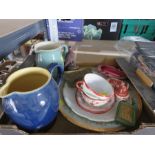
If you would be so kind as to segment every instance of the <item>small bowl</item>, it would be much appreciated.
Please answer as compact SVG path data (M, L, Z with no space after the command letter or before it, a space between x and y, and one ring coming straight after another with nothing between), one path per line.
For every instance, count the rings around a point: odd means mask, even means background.
M123 85L124 85L128 88L127 89L129 88L129 84L128 83L118 79L114 78L109 78L108 81L113 87L115 89L116 87L116 89L122 86Z
M129 90L129 84L128 83L121 80L116 79L112 78L111 78L107 80L110 82L108 83L111 83L114 88L114 91L117 99L118 98L120 100L127 100L129 97L129 93L128 88Z
M89 89L87 89L86 85L85 87L85 82L83 81L77 81L76 84L77 89L81 92L83 92L89 97L93 99L97 99L98 101L99 97L89 91Z
M83 86L85 90L88 90L84 92L87 94L88 94L88 92L93 96L97 97L99 99L104 100L108 98L112 98L110 97L113 96L114 92L114 90L110 83L107 80L100 76L96 74L92 73L89 73L85 75L84 78L84 82Z
M121 101L124 100L126 101L126 99L127 101L130 95L129 94L123 97L124 96L120 96L116 94L115 93L116 98Z
M91 92L86 86L84 81L77 81L76 84L76 88L81 92L82 92L90 98L96 100L102 100L102 101L110 99L109 95L108 97L106 96L102 96L102 98Z

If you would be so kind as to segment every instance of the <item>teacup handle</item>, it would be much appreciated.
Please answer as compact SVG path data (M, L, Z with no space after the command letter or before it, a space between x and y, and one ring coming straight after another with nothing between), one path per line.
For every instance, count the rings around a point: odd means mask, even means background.
M76 86L79 91L83 91L81 86L83 85L83 81L77 81L76 84Z
M69 52L68 47L67 45L61 45L62 50L62 54L64 61L65 59L65 58L68 52Z
M53 73L53 71L57 68L58 69L57 78L53 80L57 81L56 82L58 86L59 86L62 80L62 77L64 70L62 66L56 63L51 63L48 68L49 71L52 75Z

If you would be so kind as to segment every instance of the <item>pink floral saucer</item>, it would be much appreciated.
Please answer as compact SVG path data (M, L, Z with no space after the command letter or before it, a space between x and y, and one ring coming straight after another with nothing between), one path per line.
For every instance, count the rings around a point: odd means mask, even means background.
M100 114L108 112L113 106L115 102L115 98L114 97L110 99L110 101L106 104L102 106L98 107L93 106L84 101L84 100L80 92L78 91L76 91L76 101L78 106L84 110L91 113L96 114Z
M97 68L98 72L99 72L105 76L107 77L121 79L125 79L126 77L125 73L121 70L113 66L107 65L99 65Z

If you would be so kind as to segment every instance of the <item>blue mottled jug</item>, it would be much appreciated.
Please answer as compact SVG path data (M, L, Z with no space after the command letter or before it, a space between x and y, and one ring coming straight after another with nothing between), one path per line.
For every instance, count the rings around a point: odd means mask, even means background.
M58 86L61 80L63 70L62 66L54 63L49 66L49 71L45 69L38 67L30 67L22 69L19 70L10 75L7 80L5 85L2 86L0 90L0 96L2 99L2 105L5 112L13 122L22 127L29 130L36 130L46 126L51 122L53 121L56 116L58 111L59 93ZM58 69L58 73L57 80L55 81L52 76L52 72L56 69Z

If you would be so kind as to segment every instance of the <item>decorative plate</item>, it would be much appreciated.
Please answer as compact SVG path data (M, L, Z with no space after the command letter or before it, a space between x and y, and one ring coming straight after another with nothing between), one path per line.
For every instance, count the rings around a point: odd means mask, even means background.
M107 77L115 78L120 79L125 79L126 77L125 73L121 70L113 66L107 65L99 65L97 68L98 72L106 76Z
M115 120L115 116L118 103L118 101L116 102L115 103L111 110L108 111L108 112L101 114L95 114L88 112L84 110L79 106L77 105L76 101L75 92L76 94L76 90L75 88L67 87L69 86L65 83L63 90L63 96L66 103L72 110L75 113L80 116L88 119L89 120L99 122L108 122L113 121Z
M107 113L103 114L93 114L89 113L90 116L88 118L88 116L86 117L78 113L77 111L75 112L68 105L71 105L78 106L76 103L75 97L75 93L76 89L75 86L71 88L68 85L65 81L61 84L60 91L59 110L64 117L66 119L70 122L80 127L85 128L85 129L94 131L99 132L114 133L112 132L120 131L126 129L126 127L112 119L110 119L115 121L110 121L106 120L104 123L103 116ZM142 101L140 96L132 85L132 83L129 88L130 97L132 97L135 103L135 107L137 110L137 120L140 116L142 111ZM100 121L91 121L95 119L102 120ZM80 110L78 111L84 111L84 115L86 113L85 111L79 108ZM67 94L67 90L68 88L69 92ZM97 116L97 115L101 118L96 118ZM106 119L105 116L104 119ZM110 109L113 110L115 109ZM116 107L116 104L115 105Z

